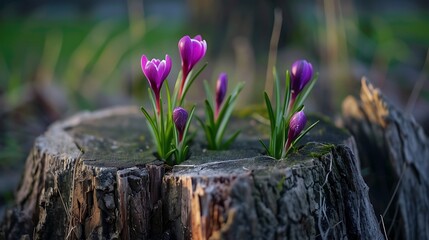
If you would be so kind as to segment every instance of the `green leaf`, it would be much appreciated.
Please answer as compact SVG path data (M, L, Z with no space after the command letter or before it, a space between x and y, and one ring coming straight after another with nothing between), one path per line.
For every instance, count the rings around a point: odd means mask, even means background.
M166 153L165 158L166 162L169 158L170 160L171 155L177 151L177 149L176 148L172 148L169 152ZM168 162L172 163L169 161L168 161Z
M286 135L284 130L278 130L276 133L276 142L274 143L275 147L274 154L275 152L275 156L272 157L274 157L277 159L279 159L281 157L283 150L285 142L285 135ZM282 124L284 120L282 120L281 122Z
M231 103L231 95L230 97L226 103L228 103L228 105L225 109L224 113L221 118L220 113L218 117L222 121L218 121L218 127L216 135L216 142L218 146L220 146L227 124L232 113L234 108L234 103Z
M145 107L141 107L141 110L145 116L151 127L155 132L156 133L156 137L159 138L157 128L157 123L153 121L153 120L149 114L144 108Z
M173 91L173 96L172 100L173 98L172 106L174 107L176 106L176 102L177 100L178 94L182 80L182 73L183 75L182 71L180 71L176 80L176 81Z
M228 110L228 106L230 105L231 101L232 95L229 95L227 99L226 99L222 108L221 108L219 113L218 114L216 122L215 120L216 127L214 128L218 129L220 124L221 124L221 120L223 119L225 115Z
M189 147L190 146L186 145L183 150L181 156L182 154L179 164L186 160L187 154L188 156Z
M166 125L168 127L165 130L165 145L167 149L172 142L173 142L174 136L173 134L175 130L174 128L175 128L174 124L171 119L170 123Z
M208 126L198 117L196 117L198 121L202 127L205 133L206 139L208 143L209 148L212 149L214 145L214 139L211 131L210 130L209 126Z
M215 126L214 115L213 109L212 108L208 100L205 100L205 107L207 119L205 120L208 121L210 126Z
M195 106L193 106L190 113L187 121L185 127L183 135L183 141L187 140L186 139L186 138L190 124L192 120L194 114L195 108Z
M213 108L213 102L214 100L211 89L207 81L205 80L203 81L204 89L206 94L206 98L209 102L212 108Z
M275 109L276 125L278 124L278 119L282 116L281 111L281 100L280 85L276 69L277 68L273 67L273 73L275 85L275 101L276 105Z
M223 143L221 148L224 149L225 149L229 148L230 144L232 144L236 138L237 138L241 131L239 130L237 131L228 139Z
M154 95L151 89L152 88L148 88L148 92L149 98L151 102L152 106L152 108L154 111L154 112L155 117L157 113L156 102Z
M182 106L184 99L190 87L195 80L206 67L208 64L209 63L205 63L194 76L192 73L193 77L190 80L185 82L184 90L183 91L179 104L179 106Z
M271 154L270 151L263 141L260 139L259 140L259 141L265 149L268 154L272 156L272 152Z
M164 118L163 109L164 108L160 107L160 117L159 128L161 143L162 148L161 152L157 153L165 160L166 160L166 155L168 146L166 146L165 130L164 125ZM160 99L160 106L162 106L162 99Z
M168 81L167 80L165 84L166 86L167 103L167 109L168 119L172 119L172 114L173 108L171 98L169 87Z
M145 116L146 117L149 128L150 131L154 139L154 143L156 146L157 150L159 154L162 153L162 140L159 131L157 122L153 120L147 111L142 107L141 106L141 110Z
M269 98L267 93L265 91L264 93L264 97L268 113L268 116L270 121L271 133L275 132L274 131L275 125L275 118L271 103L270 99Z
M290 87L290 74L288 70L286 71L285 88L286 88L284 101L283 106L284 110L283 110L285 115L286 113L286 118L288 118L290 114L290 112L289 108L291 92Z
M179 141L177 131L175 127L174 128L172 132L173 132L174 143L175 143L174 147L177 146L179 146Z

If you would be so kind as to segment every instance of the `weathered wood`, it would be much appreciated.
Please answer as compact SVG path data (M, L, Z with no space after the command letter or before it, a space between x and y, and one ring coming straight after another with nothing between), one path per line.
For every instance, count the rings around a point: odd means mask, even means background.
M375 88L363 78L360 99L349 97L343 102L343 113L345 125L356 138L363 168L368 172L366 179L371 189L370 193L377 213L384 216L384 223L390 239L429 239L429 141L423 130L411 116L406 116L388 102L377 88Z
M16 206L9 211L1 227L3 237L10 239L27 237L39 239L287 239L317 238L322 239L381 239L382 236L367 193L368 189L360 174L356 157L350 149L354 149L354 141L347 133L323 121L302 141L308 143L287 160L279 161L265 156L257 138L267 130L251 120L237 120L232 127L247 126L238 140L229 151L209 151L196 139L191 148L192 155L189 160L171 169L155 159L144 119L137 108L118 108L92 113L80 114L68 120L54 124L44 135L38 138L28 158L22 182L16 194Z

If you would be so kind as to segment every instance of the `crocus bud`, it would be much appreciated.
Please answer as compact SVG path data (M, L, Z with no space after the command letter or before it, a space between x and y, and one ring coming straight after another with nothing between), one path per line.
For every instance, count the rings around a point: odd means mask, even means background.
M188 114L186 110L180 107L178 107L173 110L173 121L178 132L179 138L179 142L183 141L182 140L185 128L188 118Z
M182 81L179 95L181 97L184 85L185 85L185 81L189 73L198 62L203 58L205 54L207 49L207 45L206 41L202 39L202 38L199 34L192 39L189 36L185 36L180 39L178 45L179 51L182 61Z
M216 116L218 115L222 102L223 102L226 95L228 82L227 74L225 73L221 73L219 76L218 80L217 78L216 93Z
M296 97L302 90L305 86L312 78L313 73L313 69L311 63L310 63L305 60L299 60L294 63L293 63L291 71L291 83L292 99L294 100Z
M290 146L293 141L297 138L304 128L306 124L307 120L303 110L300 111L295 113L291 118L289 124L289 128L286 146L286 150L289 149Z
M167 77L171 70L172 65L171 58L167 55L165 56L165 60L153 59L149 61L144 54L141 58L141 68L149 83L149 84L155 95L157 107L158 114L160 110L159 102L160 96L160 91L163 83Z

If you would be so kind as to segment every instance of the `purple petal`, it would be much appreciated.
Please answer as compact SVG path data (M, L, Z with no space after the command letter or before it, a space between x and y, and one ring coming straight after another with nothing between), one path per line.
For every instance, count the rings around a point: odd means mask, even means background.
M166 64L165 60L162 60L158 66L157 73L158 73L158 77L157 88L160 89L165 79L164 74L166 68Z
M147 57L144 55L142 55L141 60L141 66L143 73L144 71L144 70L148 61Z
M170 72L172 67L172 62L170 57L166 53L165 60L165 68L163 72L162 79L166 79Z
M159 59L155 59L155 58L150 61L156 65L154 66L157 66L158 67L161 61Z
M186 110L180 107L178 107L173 110L173 121L179 133L179 135L182 135L184 131L188 117L188 114Z
M191 48L192 46L190 37L186 35L180 39L178 44L179 52L181 56L182 62L182 66L184 66L187 68L188 68L191 62L192 48Z
M219 108L223 101L225 97L227 90L228 79L226 73L221 73L217 81L216 90L216 104L217 108Z
M148 80L150 85L154 92L159 92L158 83L158 70L156 65L152 62L148 62L146 66L144 71L146 76Z
M305 61L305 64L303 64L302 69L300 89L302 90L309 81L311 80L312 76L312 72L313 72L311 63L309 63Z
M199 60L200 60L205 56L207 48L207 44L205 40L202 40L201 43L202 50L201 51L201 56Z
M293 115L289 123L288 141L291 142L295 140L299 135L306 125L307 119L303 111L304 110L301 110Z
M201 35L196 35L193 39L197 40L198 41L202 41L202 39Z
M204 46L202 43L202 42L196 40L192 40L192 55L191 68L203 57L205 53Z
M311 63L310 63L305 60L298 60L292 65L291 74L291 88L294 93L297 94L306 86L311 79L312 78L313 70Z
M204 39L202 42L203 47L203 51L202 55L205 56L207 48L207 43Z

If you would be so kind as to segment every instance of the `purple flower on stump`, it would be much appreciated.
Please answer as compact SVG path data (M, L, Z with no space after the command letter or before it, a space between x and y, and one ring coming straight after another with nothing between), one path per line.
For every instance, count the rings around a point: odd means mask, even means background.
M294 101L295 100L297 96L308 83L312 78L313 74L313 69L311 63L310 63L305 60L299 60L295 62L294 62L291 69L291 85L292 101Z
M186 78L195 65L204 57L207 49L207 45L206 41L201 38L200 34L191 39L190 37L186 35L180 39L178 45L179 51L182 61L182 81L179 94L179 97L182 97L183 90L185 83Z
M290 120L289 125L289 129L286 144L286 148L285 146L286 151L288 150L293 141L297 138L304 128L306 124L307 120L303 110L300 111L295 113Z
M218 113L219 115L220 108L223 102L226 95L228 82L227 74L225 73L221 73L218 78L217 80L216 91L216 106L215 113L217 119Z
M180 107L178 107L173 110L173 121L177 130L179 138L179 142L181 142L183 137L184 132L188 118L188 114L186 110Z
M160 114L160 92L162 85L164 81L167 77L171 70L172 65L171 58L167 55L165 56L165 60L153 59L149 61L144 54L141 58L141 66L142 70L148 81L150 86L154 93L156 101L157 113Z

